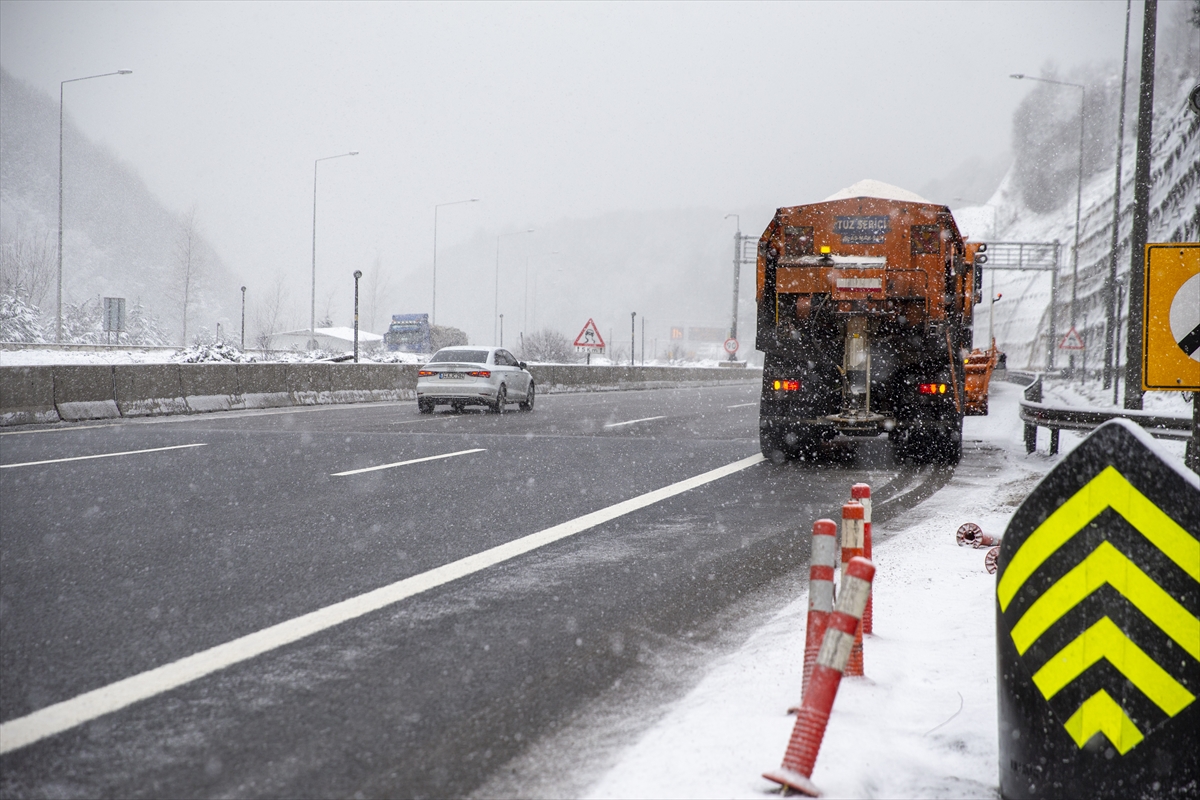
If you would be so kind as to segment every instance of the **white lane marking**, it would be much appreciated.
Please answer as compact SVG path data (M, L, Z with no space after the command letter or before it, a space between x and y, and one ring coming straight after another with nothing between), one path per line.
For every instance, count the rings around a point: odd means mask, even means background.
M758 405L758 402L749 402L751 403L746 403L728 406L725 408L729 409L733 409Z
M665 416L657 416L626 421L614 423L605 424L603 428L610 428L633 424L641 422L657 420L665 418Z
M139 454L206 446L206 443L189 444L148 449L74 457L0 465L0 469L6 469L20 467L68 462L112 457Z
M331 476L346 476L387 469L412 464L443 459L466 454L486 451L486 448L475 448L466 450L397 462L331 474Z
M0 436L19 435L53 432L64 432L99 428L116 427L116 425L110 424L102 425L89 425L49 428L25 431L18 431L0 432Z
M30 714L0 724L0 754L4 754L209 675L213 673L498 564L582 532L599 525L754 466L766 459L757 454L582 516L306 614L41 709Z

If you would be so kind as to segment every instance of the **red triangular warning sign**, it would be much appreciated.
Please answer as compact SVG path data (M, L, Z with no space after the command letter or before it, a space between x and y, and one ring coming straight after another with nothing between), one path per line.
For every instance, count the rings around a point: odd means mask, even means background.
M579 350L586 351L604 351L605 345L598 329L593 320L590 317L587 322L574 342L574 346Z
M1064 337L1058 346L1059 349L1066 350L1085 350L1085 344L1076 330L1073 326Z

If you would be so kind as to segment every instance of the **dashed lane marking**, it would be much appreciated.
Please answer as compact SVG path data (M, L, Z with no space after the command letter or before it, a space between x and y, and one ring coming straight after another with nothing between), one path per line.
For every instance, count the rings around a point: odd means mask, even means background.
M347 471L336 473L332 473L331 476L346 476L387 469L413 464L444 459L467 454L486 451L486 448L474 448L466 450L414 459Z
M96 459L166 451L206 446L206 442L156 448L82 456L0 465L0 469L8 469L12 468Z
M611 428L634 424L637 423L662 419L666 418L664 414L659 416L657 416L626 421L606 424L602 427L607 428Z
M385 607L504 562L654 504L744 470L766 460L757 454L582 516L306 614L41 709L30 714L0 724L0 754L10 752L235 665Z
M759 402L752 402L748 403L744 403L735 405L727 406L727 410L729 409L733 409L752 406L757 406Z

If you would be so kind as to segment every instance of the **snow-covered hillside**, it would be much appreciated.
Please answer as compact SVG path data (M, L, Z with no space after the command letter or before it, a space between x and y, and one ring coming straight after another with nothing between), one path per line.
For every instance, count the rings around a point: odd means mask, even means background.
M1200 118L1186 108L1186 92L1191 83L1180 86L1161 106L1154 120L1149 242L1200 240ZM1059 337L1069 329L1075 209L1074 197L1049 213L1039 214L1029 210L1014 187L1012 169L986 205L953 210L959 225L970 238L991 241L1062 242L1056 319ZM1090 370L1102 364L1105 329L1104 285L1110 261L1115 165L1087 179L1083 186L1076 315L1079 331L1088 346L1087 365ZM985 294L992 281L1004 298L994 305L996 344L1007 353L1010 367L1045 368L1050 316L1050 277L1048 273L985 272ZM1127 135L1123 159L1118 274L1124 281L1130 266L1129 238L1133 223L1135 142ZM975 323L976 344L985 347L988 327L986 308Z

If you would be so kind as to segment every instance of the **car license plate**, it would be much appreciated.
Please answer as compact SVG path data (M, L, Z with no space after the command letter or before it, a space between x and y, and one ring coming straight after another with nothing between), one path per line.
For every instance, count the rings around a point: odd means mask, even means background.
M464 375L461 373L453 373L455 372L448 373L444 372L439 374L439 379L443 379L460 380L464 379Z

